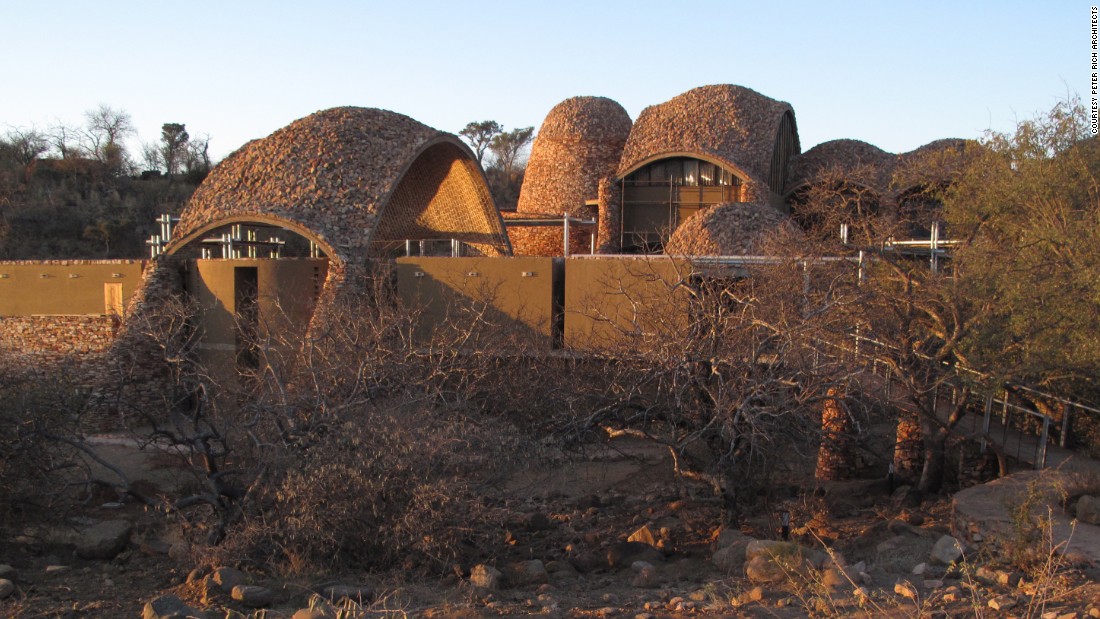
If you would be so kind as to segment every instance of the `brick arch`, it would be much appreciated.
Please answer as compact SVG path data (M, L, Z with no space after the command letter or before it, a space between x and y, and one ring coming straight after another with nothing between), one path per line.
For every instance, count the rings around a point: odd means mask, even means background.
M383 202L376 226L372 229L370 255L382 255L389 244L406 240L455 239L465 243L484 255L509 255L511 249L500 215L495 207L482 171L465 146L450 139L442 139L428 143L402 174L394 190Z
M654 154L633 164L628 168L620 172L618 181L624 179L633 173L653 163L672 158L690 158L714 164L727 170L739 178L743 185L752 182L752 178L746 170L733 161L722 156L704 152L688 151L669 151Z
M257 224L275 226L289 230L315 243L321 248L325 255L339 261L340 259L336 253L334 248L328 240L318 235L312 230L292 220L268 214L257 214L253 215L235 215L211 222L191 231L185 236L175 238L165 251L168 255L179 255L183 250L213 231L234 224Z

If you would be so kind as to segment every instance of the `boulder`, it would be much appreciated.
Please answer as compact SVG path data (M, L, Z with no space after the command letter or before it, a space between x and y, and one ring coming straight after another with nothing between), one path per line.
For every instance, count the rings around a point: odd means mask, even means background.
M164 595L144 604L142 619L205 619L206 615L201 611L190 606L174 595Z
M494 567L483 564L478 564L471 569L470 582L476 587L489 590L497 590L501 588L503 579L503 574Z
M219 567L214 570L211 576L211 580L218 585L220 589L226 593L231 593L236 586L246 583L246 575L241 571L231 567Z
M740 571L744 566L746 559L746 551L747 543L736 543L720 549L715 552L712 557L712 562L716 568L727 574L729 574Z
M720 550L735 544L739 544L746 545L755 539L744 534L738 530L729 528L724 528L719 533L716 540L716 550Z
M821 573L820 578L821 583L828 587L840 587L849 584L849 579L843 572L842 568L834 567L825 568Z
M15 591L15 587L14 583L10 580L5 578L0 578L0 600L5 599L11 595Z
M639 588L654 588L658 586L659 580L656 568L652 564L642 561L636 561L632 566L635 575L632 581L633 586Z
M15 579L17 573L16 569L11 566L3 563L0 567L0 578Z
M546 563L545 567L548 573L553 580L571 580L578 578L578 572L573 565L566 561L555 560Z
M243 605L252 608L263 608L271 605L274 600L274 595L273 591L265 587L257 585L238 585L232 588L231 595L232 599L239 602Z
M739 604L746 604L763 600L764 596L764 592L763 588L759 586L756 586L743 592L738 596L737 600Z
M85 559L96 560L110 560L117 556L129 543L133 525L127 520L108 520L96 524L82 532L77 540L76 549L78 556Z
M759 556L772 557L782 557L801 556L802 552L802 548L798 545L794 543L774 540L753 540L747 544L745 549L746 559L751 560Z
M664 557L657 549L650 545L639 542L626 541L613 544L607 549L606 557L608 566L615 568L624 568L629 566L635 561L644 561L652 563L662 562Z
M919 592L916 590L915 586L908 582L897 582L894 587L894 592L899 595L907 599L916 600Z
M960 541L949 535L944 535L937 540L933 547L930 556L931 562L945 565L951 565L963 556L963 549Z
M629 542L636 542L648 545L653 547L657 547L657 537L648 526L642 526L630 535L627 540Z
M1017 600L1013 597L1009 595L1001 595L989 600L987 603L988 607L994 610L1001 611L1006 611L1017 605Z
M507 579L510 585L517 587L545 584L549 582L549 576L545 567L542 561L536 559L513 563L508 566L507 573Z
M1089 495L1084 495L1079 498L1076 507L1076 517L1081 522L1092 525L1100 525L1100 497Z
M788 570L782 565L776 562L770 557L762 555L757 555L750 559L745 565L745 576L753 583L774 583L781 582L787 579L788 575Z

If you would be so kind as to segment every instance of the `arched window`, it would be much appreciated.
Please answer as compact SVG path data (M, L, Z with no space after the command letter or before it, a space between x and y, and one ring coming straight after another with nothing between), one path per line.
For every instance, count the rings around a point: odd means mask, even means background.
M628 253L659 253L670 234L686 219L701 210L714 205L742 200L742 181L735 173L714 163L690 157L672 157L651 162L623 178L622 249Z

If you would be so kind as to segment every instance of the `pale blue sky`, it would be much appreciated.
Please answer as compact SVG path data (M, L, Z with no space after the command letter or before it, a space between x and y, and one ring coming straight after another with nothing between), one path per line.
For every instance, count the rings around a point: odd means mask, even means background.
M10 126L46 128L59 122L81 124L84 111L103 102L129 111L143 141L157 141L163 122L183 122L193 134L210 134L212 152L218 159L245 143L322 108L349 105L392 109L439 129L456 132L470 120L495 119L509 128L539 124L556 103L575 95L601 95L617 100L635 120L642 109L700 85L735 83L793 104L803 149L834 138L860 138L892 152L904 152L941 137L977 138L986 129L1006 130L1071 93L1089 95L1089 2L985 2L667 2L636 1L480 2L203 1L163 2L0 0L0 51L5 77L0 103L0 132Z

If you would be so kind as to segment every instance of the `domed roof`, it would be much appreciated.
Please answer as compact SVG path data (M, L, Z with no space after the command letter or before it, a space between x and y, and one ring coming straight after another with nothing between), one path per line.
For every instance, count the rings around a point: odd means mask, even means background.
M510 253L506 236L481 172L468 148L456 137L426 126L406 116L385 110L351 107L323 110L294 122L267 137L247 143L220 163L197 189L181 215L171 253L213 227L232 221L268 221L295 229L324 246L331 257L344 261L365 259L372 251L371 242L424 238L459 238L491 254Z
M900 196L929 187L941 186L953 182L966 161L966 157L975 155L969 148L978 146L977 142L949 137L947 139L930 142L909 152L898 155L898 170L894 173L893 188Z
M899 155L897 169L894 180L895 189L901 193L917 188L951 182L958 173L964 161L968 147L977 146L977 142L956 138L946 138L933 141L908 152Z
M628 139L618 171L618 176L623 177L649 161L675 155L700 156L710 158L744 174L759 187L749 195L754 199L766 199L767 182L780 126L785 115L794 115L790 104L774 100L748 88L732 85L711 85L690 90L664 103L646 108L637 119Z
M728 255L752 255L757 249L760 242L783 226L789 219L766 203L725 203L702 211L690 217L675 230L665 247L665 254L689 256Z
M614 175L632 124L623 106L608 98L587 96L570 98L556 105L545 118L535 139L527 166L516 212L560 215L565 212L575 216L592 216L584 211L584 201L597 198L599 178Z
M898 157L866 142L850 139L840 139L821 143L793 159L792 168L785 193L789 193L809 184L826 180L836 180L841 177L849 181L864 185L882 194L887 193L897 164Z

